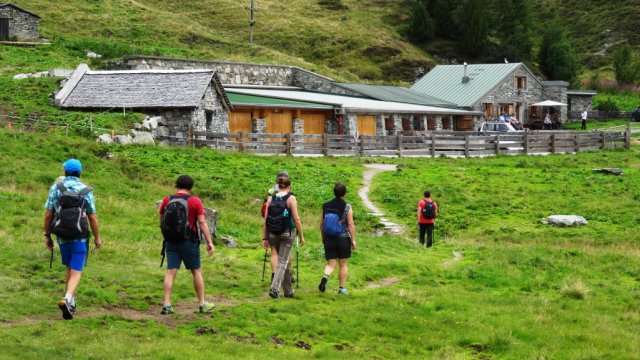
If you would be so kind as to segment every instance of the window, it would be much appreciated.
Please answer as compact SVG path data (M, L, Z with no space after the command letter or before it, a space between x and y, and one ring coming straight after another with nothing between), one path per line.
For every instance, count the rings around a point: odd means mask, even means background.
M517 77L515 78L516 82L516 89L519 90L525 90L526 88L526 77Z
M213 118L214 112L208 111L205 113L206 117L206 129L211 129L211 128L213 122Z

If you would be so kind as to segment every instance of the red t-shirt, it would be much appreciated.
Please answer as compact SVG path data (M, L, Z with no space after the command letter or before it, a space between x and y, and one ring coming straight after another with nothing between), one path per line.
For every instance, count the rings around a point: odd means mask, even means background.
M187 201L188 207L188 217L189 225L193 232L197 231L196 224L198 215L204 215L204 210L201 199L195 196L191 196ZM160 215L162 215L166 206L170 200L170 196L166 196L163 200L160 207ZM173 196L184 196L187 194L181 193L177 193Z
M419 223L424 224L433 224L435 219L427 219L423 217L422 212L423 206L424 208L425 201L429 202L433 202L435 208L436 216L437 217L438 208L437 203L429 198L428 199L424 199L419 202L418 205L420 214L420 218Z

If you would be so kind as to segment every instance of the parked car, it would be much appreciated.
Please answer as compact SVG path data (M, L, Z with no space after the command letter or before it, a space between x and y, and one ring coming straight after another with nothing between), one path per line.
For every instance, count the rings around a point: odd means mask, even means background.
M640 107L637 107L632 113L632 117L635 122L640 122Z
M478 130L480 132L498 132L502 133L515 132L519 132L512 125L506 122L494 121L487 121L482 124Z

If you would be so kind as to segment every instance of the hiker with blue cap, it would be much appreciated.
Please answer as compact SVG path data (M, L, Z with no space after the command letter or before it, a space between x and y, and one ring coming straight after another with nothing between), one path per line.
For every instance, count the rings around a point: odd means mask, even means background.
M54 243L51 236L53 233L56 237L62 260L62 264L66 266L65 287L66 292L64 298L57 303L65 320L71 320L76 312L76 304L75 295L87 259L89 238L93 233L96 250L102 246L99 230L99 224L96 212L93 189L80 182L79 178L82 172L82 163L76 159L69 159L63 163L64 178L58 181L50 188L48 198L45 204L44 229L45 245L53 252Z

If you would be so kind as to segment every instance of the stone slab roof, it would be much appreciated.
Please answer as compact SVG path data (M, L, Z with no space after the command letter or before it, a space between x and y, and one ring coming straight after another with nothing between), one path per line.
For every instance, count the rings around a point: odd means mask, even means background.
M14 8L20 11L31 15L40 19L40 16L36 14L19 7L13 4L9 3L3 3L5 4L0 4L0 8L6 7L9 6Z
M222 98L229 109L230 103L214 70L161 71L157 70L139 71L91 71L83 63L75 72L56 97L56 104L63 108L106 109L126 107L135 109L154 108L197 108L206 90L212 83Z

